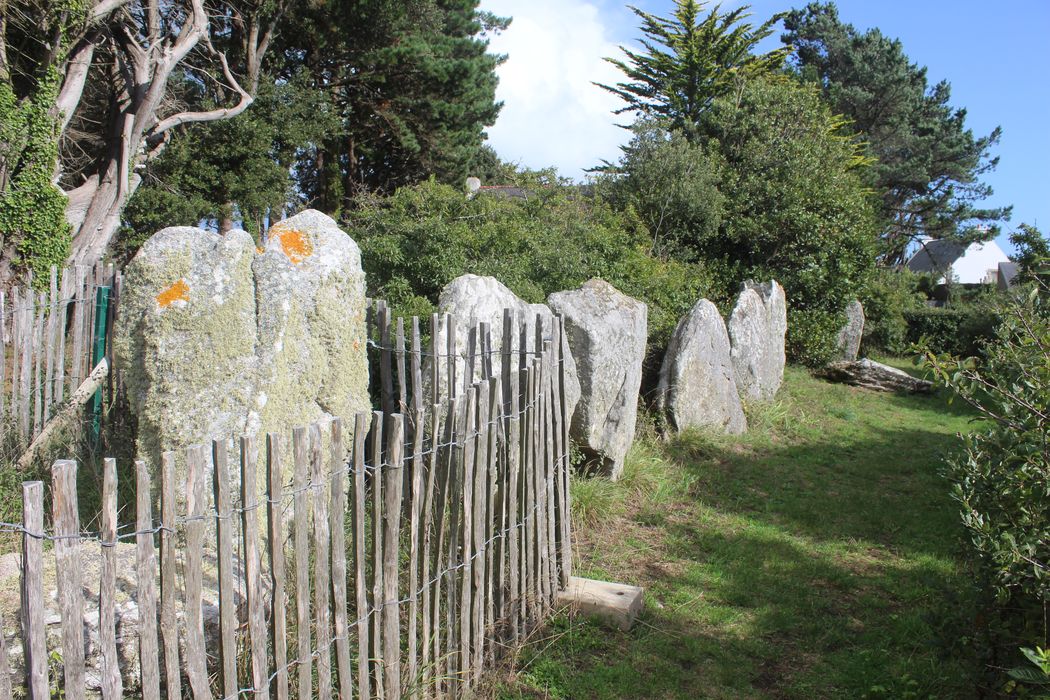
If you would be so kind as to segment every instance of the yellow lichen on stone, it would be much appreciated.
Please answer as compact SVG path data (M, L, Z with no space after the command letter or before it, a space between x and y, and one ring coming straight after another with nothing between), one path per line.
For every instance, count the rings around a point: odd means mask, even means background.
M174 302L180 300L185 301L189 301L189 288L183 279L179 279L155 297L158 303L161 308L166 308Z
M284 254L295 264L299 264L306 258L313 254L313 247L308 237L304 232L294 229L279 229L276 234Z

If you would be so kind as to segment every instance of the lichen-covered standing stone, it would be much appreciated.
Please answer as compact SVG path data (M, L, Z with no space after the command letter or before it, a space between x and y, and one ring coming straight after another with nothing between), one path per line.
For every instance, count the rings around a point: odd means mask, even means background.
M138 422L137 453L159 471L160 453L207 441L214 437L239 435L247 430L249 410L254 403L257 382L255 298L251 266L256 251L250 234L235 229L224 236L190 226L164 229L150 238L126 267L114 342L115 367L123 373L128 398Z
M563 316L570 349L575 360L581 389L581 397L571 422L571 435L590 460L613 479L618 478L623 471L624 459L635 435L638 398L647 337L647 308L645 304L623 294L605 281L592 279L577 290L553 293L548 300L551 310Z
M116 329L115 354L118 368L124 371L130 401L138 422L138 452L157 472L161 453L220 438L255 434L260 455L265 448L265 433L278 433L288 455L292 428L337 415L349 424L356 412L370 410L364 319L365 284L358 245L328 217L316 211L308 211L272 226L265 249L257 250L250 234L237 230L223 235L194 228L168 228L149 238L127 268ZM258 469L260 494L265 489L266 469ZM180 485L185 477L185 465L178 463L176 477Z
M679 431L694 427L709 428L729 434L741 434L748 428L736 384L730 354L730 343L725 324L716 306L706 299L700 299L687 315L680 320L670 340L661 369L658 390L658 406L665 412L672 427Z
M319 419L340 416L348 426L357 412L370 410L365 325L365 280L359 247L329 216L309 209L271 227L265 248L254 260L255 298L258 310L257 355L260 381L250 419L250 428L261 433L272 432L287 435L291 427L309 424Z
M768 401L774 398L782 383L786 361L785 340L787 327L786 302L783 288L774 280L764 284L745 282L729 320L728 331L731 343L731 356L737 385L741 398L750 401Z
M520 339L517 335L522 320L526 327L527 347L533 347L537 314L541 317L544 338L550 339L554 316L548 305L530 304L521 299L494 277L465 274L451 281L439 295L438 310L441 315L451 314L454 318L456 376L462 388L482 379L482 366L479 353L471 378L467 376L469 342L475 343L476 352L480 353L480 339L470 330L479 329L481 323L489 324L492 353L490 357L494 376L501 376L502 362L504 308L513 312L515 335L511 347L516 350L520 347ZM572 416L580 396L580 385L574 360L568 348L567 338L563 338L563 355L565 362L565 388L567 415ZM437 336L437 346L441 354L446 353L447 335L445 323L442 319ZM447 396L447 381L441 381L438 386L441 401ZM447 366L443 365L439 367L439 377L447 377ZM429 385L431 372L424 371L425 380ZM440 362L447 363L447 356L438 357ZM427 357L428 368L434 358Z
M845 311L847 319L846 324L841 328L837 337L838 361L853 361L857 359L863 334L865 319L862 303L858 300L854 300L847 306Z

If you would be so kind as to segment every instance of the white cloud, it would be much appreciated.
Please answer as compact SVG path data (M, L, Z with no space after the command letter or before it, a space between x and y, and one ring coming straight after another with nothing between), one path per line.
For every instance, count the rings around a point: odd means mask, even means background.
M498 71L500 81L496 96L505 104L496 124L488 130L490 143L504 160L535 168L555 166L563 176L583 178L583 169L597 165L602 159L613 160L619 155L618 145L626 140L627 133L615 123L626 119L611 114L621 104L618 98L592 83L614 84L621 76L616 68L604 61L602 57L619 55L618 46L609 38L610 30L594 4L577 0L486 0L482 8L514 19L508 30L492 38L490 51L509 55Z

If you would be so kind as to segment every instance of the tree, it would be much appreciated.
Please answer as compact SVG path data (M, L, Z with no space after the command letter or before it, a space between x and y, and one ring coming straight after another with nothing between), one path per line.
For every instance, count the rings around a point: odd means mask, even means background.
M646 226L652 238L651 251L660 257L678 257L694 261L704 242L717 235L722 223L725 197L719 190L721 167L717 157L711 155L699 144L690 142L681 132L668 131L652 120L641 119L633 127L634 136L629 144L623 147L623 155L617 165L606 170L607 174L598 180L599 191L621 210L632 209Z
M141 168L164 151L173 130L181 125L227 119L243 112L252 102L263 60L283 13L285 0L221 0L206 7L203 0L64 0L42 3L37 0L5 0L0 35L0 79L18 100L45 93L48 79L58 80L47 107L60 138L57 162L52 165L52 175L68 196L65 214L72 227L72 259L79 263L92 262L102 255L117 230L122 209L141 181ZM188 100L202 85L223 99L206 106ZM24 236L24 231L3 231L8 236ZM51 235L61 238L66 232L55 230Z
M880 195L884 263L896 265L903 263L909 244L919 236L967 241L993 238L1000 232L996 223L1009 217L1009 208L980 208L979 203L993 193L990 187L980 181L981 176L995 168L999 159L989 156L1001 135L1000 128L979 139L965 125L966 111L950 107L950 85L945 81L929 86L925 69L909 61L900 42L889 39L876 29L862 33L840 20L834 3L811 3L804 9L786 13L783 41L793 47L793 61L803 77L816 82L835 111L848 117L876 162L870 173L870 182ZM986 229L976 224L993 223Z
M144 168L143 184L131 198L122 216L123 224L116 246L121 257L132 255L145 239L161 228L174 225L196 225L203 220L211 221L221 233L239 225L259 236L267 221L281 218L286 208L302 201L294 186L293 167L302 152L340 126L340 120L324 94L306 86L301 76L282 82L263 78L253 108L231 120L189 125L175 133L163 155Z
M1022 223L1008 238L1017 251L1012 259L1019 265L1019 276L1021 280L1032 280L1050 264L1050 243L1036 226Z
M300 66L308 73L313 88L326 94L342 118L341 125L304 152L296 169L299 187L311 205L335 215L353 205L355 195L365 192L390 193L399 186L418 182L433 175L443 182L462 183L475 164L490 160L482 151L485 127L494 123L501 105L495 100L496 68L503 58L487 53L486 33L506 28L508 20L477 10L478 0L382 0L366 3L347 3L336 0L321 0L299 10L279 43L284 68L298 70Z
M700 16L706 3L693 0L675 0L675 10L671 18L662 18L631 6L632 11L641 19L643 53L621 48L628 60L604 59L622 71L629 81L610 85L599 85L627 103L614 113L632 113L662 119L673 129L688 134L714 99L728 93L741 78L778 70L787 52L781 49L757 56L751 53L756 44L772 33L772 27L779 19L779 14L757 27L742 21L748 17L748 5L722 15L717 5L704 19Z
M829 358L845 306L862 291L874 266L876 230L873 200L862 179L867 160L858 154L843 121L832 114L817 90L783 76L770 76L746 82L738 94L715 99L697 129L706 150L718 156L723 163L720 188L725 197L725 212L718 232L695 240L697 256L712 265L721 266L724 293L735 292L739 282L749 277L779 280L785 288L789 307L788 353L794 360L818 366Z

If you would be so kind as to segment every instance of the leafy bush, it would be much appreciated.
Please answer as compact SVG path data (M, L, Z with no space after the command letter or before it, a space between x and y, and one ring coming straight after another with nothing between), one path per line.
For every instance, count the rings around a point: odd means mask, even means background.
M789 307L788 346L793 360L816 366L830 358L834 348L833 338L841 326L843 308L862 291L874 266L876 250L876 224L873 201L860 176L867 162L859 156L844 123L832 114L817 91L785 78L768 78L745 82L736 94L716 100L701 121L706 147L724 161L721 189L726 198L724 222L719 234L701 244L702 259L711 256L731 261L748 277L779 280L785 288Z
M937 354L947 353L965 356L972 356L981 354L985 345L996 336L996 327L999 322L999 315L995 309L979 305L960 308L922 308L903 312L903 317L907 325L906 341Z
M905 270L895 270L880 268L875 271L861 296L865 317L863 343L865 355L874 351L897 355L906 354L909 348L908 332L909 328L905 313L926 309L925 296L918 289L920 276Z
M1020 643L1036 641L1047 644L1046 616L1050 614L1050 383L1050 287L1043 285L1016 296L1002 312L1002 320L982 359L966 359L929 352L925 362L943 384L979 412L985 421L972 433L963 437L962 450L947 460L947 471L952 483L952 496L959 505L978 584L997 613L1006 629L987 628L992 650L1003 647L1015 651Z
M576 288L589 278L599 277L649 305L649 333L655 347L665 343L681 315L707 290L709 276L701 265L661 260L649 254L649 233L636 217L618 212L600 200L588 197L577 188L565 186L545 173L521 183L528 196L520 200L483 193L469 200L462 191L432 181L400 189L390 198L361 200L361 207L348 214L346 225L361 245L371 294L387 299L400 313L422 315L432 313L442 287L456 277L468 273L494 276L527 302L543 302L554 291Z

